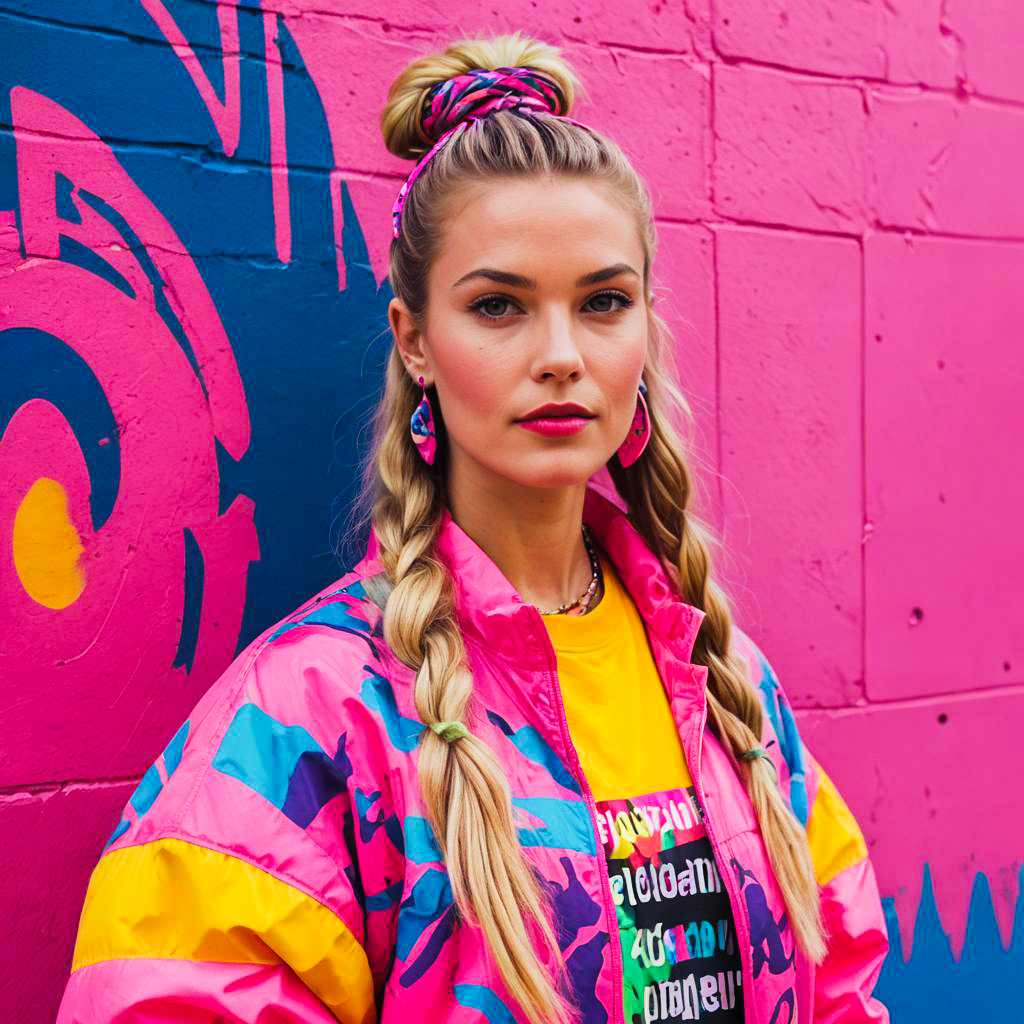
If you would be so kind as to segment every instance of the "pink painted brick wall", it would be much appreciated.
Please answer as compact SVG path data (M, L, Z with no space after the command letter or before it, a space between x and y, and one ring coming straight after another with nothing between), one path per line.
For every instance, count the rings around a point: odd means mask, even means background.
M932 976L989 947L967 918L980 879L987 881L999 940L985 967L990 998L1023 966L1011 943L1024 843L1013 799L1015 730L1024 712L1024 551L1018 520L1024 497L1018 440L1024 430L1024 210L1019 181L1024 158L1024 12L1009 0L656 0L619 6L607 0L512 0L499 4L345 0L152 0L121 5L0 2L0 355L30 328L77 350L104 387L144 382L147 402L130 389L111 403L122 452L115 515L90 532L97 441L56 398L35 399L59 368L23 360L0 381L0 468L19 485L0 504L0 614L9 628L0 648L0 906L0 1018L36 1024L52 1019L64 981L87 876L129 792L236 646L283 611L264 599L285 573L253 583L280 543L316 542L287 566L291 595L322 587L330 500L299 506L288 471L363 396L362 355L379 331L392 198L407 167L383 152L376 120L389 82L408 60L461 34L522 29L563 46L585 82L576 114L618 138L651 183L660 226L655 292L674 333L680 381L696 415L690 447L700 514L723 533L714 562L742 624L761 645L797 706L810 744L847 796L868 837L903 955ZM11 560L12 519L29 485L45 475L63 483L92 575L79 599L59 612L27 601ZM281 375L307 335L335 344L348 399L308 390L321 373ZM174 638L198 600L189 588L181 530L194 528L207 571L195 660L178 661ZM174 338L219 338L220 380L200 393ZM937 1019L896 952L886 994L907 1004L894 1021ZM150 262L181 274L172 298L179 334L167 334L158 285L146 284ZM925 864L952 960L930 960ZM311 493L333 457L328 442L296 486ZM60 237L76 237L108 270L61 247ZM132 300L110 279L112 266L137 284ZM182 473L200 467L195 487L176 497ZM63 201L57 171L82 191ZM54 282L23 300L45 267ZM194 51L170 48L170 22ZM238 80L239 104L225 102L225 84ZM117 349L131 337L131 367ZM79 225L61 202L78 202Z

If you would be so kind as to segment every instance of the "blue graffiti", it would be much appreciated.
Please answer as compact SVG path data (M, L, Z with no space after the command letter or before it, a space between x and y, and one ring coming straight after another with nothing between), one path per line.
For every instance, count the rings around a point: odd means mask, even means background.
M988 879L981 872L976 875L971 893L964 947L959 960L954 959L950 941L939 917L929 864L923 866L922 894L915 922L912 951L906 961L893 899L883 899L891 948L877 983L875 995L889 1008L893 1021L919 1022L944 1020L984 1021L988 1024L1016 1024L1020 1017L1020 980L1024 975L1024 867L1020 867L1014 929L1007 948L997 926Z
M341 243L345 282L340 291L331 201L334 156L323 102L284 18L274 24L281 53L266 54L263 11L257 6L238 5L242 123L236 151L226 155L206 107L143 4L118 4L114 16L107 0L78 0L73 20L0 12L4 56L0 80L0 210L19 209L10 101L12 85L38 92L76 114L109 144L125 170L175 228L213 296L244 385L252 432L250 447L239 461L218 450L221 513L241 492L255 501L260 557L248 566L248 589L236 652L341 573L333 553L345 529L345 559L362 556L365 543L344 518L358 487L358 466L370 443L365 424L381 382L389 339L385 319L391 288L375 280L366 240L346 181L341 183ZM52 341L69 356L59 364L38 350L24 360L0 360L5 386L0 425L28 398L47 395L36 383L39 376L72 422L88 466L95 529L108 518L119 488L121 446L105 398L87 366L74 378L52 372L74 358L66 344ZM288 140L291 260L284 264L276 254L271 178L266 69L269 59L279 63L283 76ZM172 10L219 94L223 95L217 6L174 4ZM60 256L130 294L130 286L108 261L64 236ZM188 665L203 586L187 589L180 663ZM70 196L72 184L64 180L57 191L60 214L80 220ZM153 283L170 330L179 327L156 276ZM130 239L133 255L146 262L139 239ZM139 82L139 89L118 90L114 81ZM201 568L192 558L189 574Z

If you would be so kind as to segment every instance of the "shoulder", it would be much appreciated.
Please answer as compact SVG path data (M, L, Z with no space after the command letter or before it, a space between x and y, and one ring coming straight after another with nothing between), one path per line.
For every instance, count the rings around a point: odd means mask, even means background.
M816 788L817 770L801 738L797 719L778 675L759 645L737 625L732 626L732 649L745 663L748 679L760 699L763 711L762 744L776 765L783 791L795 815L802 824L807 824L810 808L809 791Z
M734 623L732 627L732 635L731 644L732 652L742 660L748 679L760 698L766 713L774 719L778 716L783 706L788 708L789 704L776 672L760 646L744 631Z
M733 622L731 643L732 651L744 660L750 681L762 694L780 689L778 678L760 646L737 624Z
M367 594L368 579L359 567L320 592L287 617L270 627L243 652L225 675L223 685L236 690L224 699L255 703L269 711L279 710L285 716L299 719L319 712L321 700L328 696L339 702L360 693L367 672L383 672L387 660L382 633L382 613Z
M205 694L140 781L104 851L169 839L180 839L247 859L294 883L300 882L322 893L340 864L353 860L354 851L346 848L345 819L350 819L357 792L384 796L390 776L387 744L388 716L396 704L380 629L380 611L366 594L366 577L358 567L269 628L244 649ZM336 813L320 814L337 797Z
M204 722L205 743L197 743L197 750L205 748L214 762L224 764L235 744L243 741L264 759L285 750L322 747L332 756L339 737L351 724L353 713L366 694L373 700L373 680L386 677L390 670L381 630L381 610L367 597L367 577L359 566L304 603L300 608L264 631L234 660L196 708Z

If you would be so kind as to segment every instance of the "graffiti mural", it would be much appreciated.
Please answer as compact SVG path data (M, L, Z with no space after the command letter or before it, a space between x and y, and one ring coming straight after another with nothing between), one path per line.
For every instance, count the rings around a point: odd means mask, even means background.
M564 46L587 84L577 114L619 139L651 183L661 223L657 289L675 333L683 382L698 419L695 460L711 523L775 523L788 454L772 459L773 434L802 452L794 534L767 541L723 530L737 557L775 577L809 578L828 600L808 613L834 643L835 677L767 643L813 747L846 793L870 841L889 917L892 949L878 988L900 1024L945 1018L1011 1021L1024 960L1021 878L1024 835L966 782L942 787L936 763L981 776L1007 769L1008 725L1021 705L1008 655L998 693L976 699L937 741L926 689L885 691L884 668L859 662L862 639L883 634L862 606L831 618L835 564L845 567L836 593L857 602L873 569L861 536L883 551L887 488L866 476L878 523L861 523L860 492L827 487L856 537L851 558L823 496L832 466L864 460L860 401L873 385L860 346L888 331L881 278L906 288L904 232L1000 240L988 255L1013 280L1024 227L1013 222L1014 186L983 166L1019 166L1019 151L967 155L990 201L978 211L948 199L946 168L959 167L956 143L936 136L916 197L901 184L927 146L895 120L919 94L970 121L972 83L1018 118L1024 80L966 7L918 1L897 5L832 48L832 29L801 5L784 3L813 53L745 0L617 6L606 0L549 3L541 20L530 0L512 0L490 14L463 3L456 19L433 2L397 4L385 12L359 0L0 0L0 729L0 882L14 906L0 926L8 966L0 979L0 1016L36 1024L52 1019L68 966L85 881L130 792L212 681L256 634L332 580L362 551L347 522L386 353L388 210L405 171L381 146L376 122L390 79L410 59L465 32L525 30ZM799 397L824 395L848 447L829 447L836 434L786 434L778 395L793 395L792 421L813 421ZM754 570L749 583L777 637L794 633ZM1024 314L1004 298L1003 319L986 327L993 338L1018 337ZM925 758L907 770L885 736L914 735ZM755 617L737 574L738 616ZM804 562L772 562L792 541ZM983 392L981 379L959 377L961 392ZM1006 226L992 227L989 207L1006 207ZM831 549L811 550L827 519ZM636 107L628 91L642 89L658 101ZM809 178L787 163L792 143ZM1011 128L981 132L976 138L1014 137Z
M210 679L232 655L241 623L248 563L260 557L251 499L240 493L220 512L217 445L235 462L244 457L252 437L244 390L226 333L201 276L169 223L125 172L110 149L71 113L37 93L16 87L9 93L18 164L18 223L25 259L13 263L0 284L0 303L9 375L39 362L61 366L69 383L87 376L102 409L91 422L109 421L101 438L76 433L55 392L29 399L9 416L0 446L0 472L8 483L0 500L0 585L11 602L9 639L34 635L31 653L4 651L28 677L54 665L62 687L83 692L90 680L110 672L151 685L156 678L181 691L179 672ZM117 477L110 494L94 488L84 446L99 450ZM202 575L198 613L186 623L185 588L188 573ZM91 410L78 410L83 428Z
M190 706L248 638L338 571L328 529L345 504L360 442L352 408L365 408L376 387L373 344L385 298L376 287L346 189L334 188L328 171L288 175L284 53L289 53L293 111L309 134L319 134L318 164L330 165L330 146L317 94L276 14L212 6L206 57L218 47L221 98L166 5L148 1L137 13L167 38L164 46L99 55L94 59L125 74L125 62L167 54L165 87L184 100L183 72L203 112L195 133L196 110L165 111L167 133L196 152L108 141L144 135L126 122L100 136L75 112L84 106L69 85L40 81L40 68L13 69L4 157L3 275L0 279L0 325L4 368L0 564L7 629L0 655L27 679L48 673L47 691L21 696L16 731L37 745L50 727L55 748L66 725L45 712L51 700L76 704L108 679L116 736L80 737L56 776L52 762L41 778L87 775L93 765L127 776L152 752L153 732ZM22 54L45 42L52 52L57 30L21 20ZM302 538L283 525L316 522L320 534ZM240 58L243 35L261 50L262 60ZM160 92L160 70L146 67L149 89ZM4 757L16 766L20 751L7 749ZM242 91L250 113L243 127Z

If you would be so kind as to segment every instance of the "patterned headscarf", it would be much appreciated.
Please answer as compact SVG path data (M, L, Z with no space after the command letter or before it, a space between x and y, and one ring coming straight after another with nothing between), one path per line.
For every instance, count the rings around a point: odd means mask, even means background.
M584 128L588 127L564 115L567 105L565 94L557 81L536 69L525 67L501 67L493 70L475 69L432 86L423 103L429 108L422 122L424 133L437 140L414 167L399 192L392 209L393 235L397 238L400 233L401 213L412 185L432 158L458 132L471 123L499 110L513 110L529 115L536 111L556 116Z

